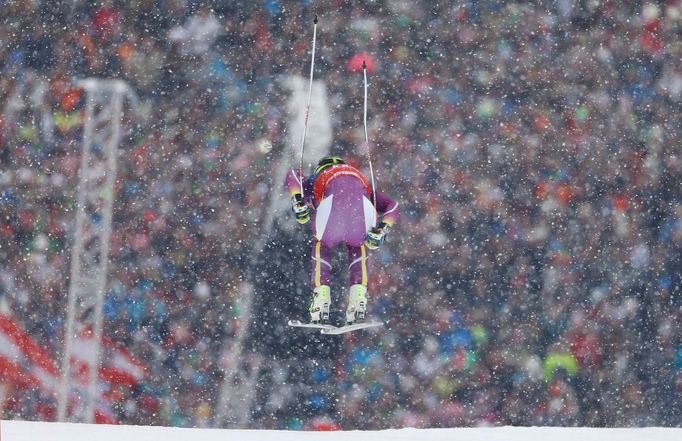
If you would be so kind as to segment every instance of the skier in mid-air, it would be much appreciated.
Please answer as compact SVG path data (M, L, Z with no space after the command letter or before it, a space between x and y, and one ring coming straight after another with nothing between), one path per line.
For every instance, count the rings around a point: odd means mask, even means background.
M312 252L312 272L311 283L313 288L312 299L309 310L311 323L328 323L331 299L330 284L332 266L331 257L333 247L342 244L346 245L348 253L350 288L345 323L350 324L364 320L366 314L368 277L367 264L367 249L377 249L382 243L399 215L398 203L382 192L373 193L369 182L360 171L337 156L328 156L320 160L311 176L305 177L292 170L287 175L285 184L292 201L292 209L298 223L305 224L311 220L310 207L316 209L312 225L314 237ZM377 214L381 217L376 225Z

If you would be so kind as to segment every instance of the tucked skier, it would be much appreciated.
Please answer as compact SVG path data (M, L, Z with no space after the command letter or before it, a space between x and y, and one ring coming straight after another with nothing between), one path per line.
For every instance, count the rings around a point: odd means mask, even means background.
M310 207L315 209L312 225L314 237L312 252L312 273L311 282L313 289L312 301L309 309L311 321L315 323L328 322L331 299L330 284L332 267L331 256L333 247L342 244L347 245L350 285L346 319L348 324L363 320L366 314L368 277L367 266L367 248L376 249L381 245L399 215L398 203L382 192L376 192L376 209L372 203L373 197L370 183L359 170L335 156L329 156L320 160L312 175L306 178L293 171L288 172L285 183L292 200L292 208L298 223L305 224L311 220ZM380 215L379 223L375 225L377 211ZM303 194L301 194L301 182L303 182Z

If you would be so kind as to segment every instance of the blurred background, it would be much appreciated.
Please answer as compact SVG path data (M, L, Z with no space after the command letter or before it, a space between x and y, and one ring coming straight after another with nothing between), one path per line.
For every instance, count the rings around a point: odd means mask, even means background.
M0 414L3 419L56 420L55 386L64 338L86 95L76 80L91 77L125 80L139 100L123 112L103 317L102 366L99 377L98 421L133 424L270 429L366 429L503 425L618 426L682 426L682 348L680 325L682 274L682 1L581 0L533 1L275 1L107 0L91 1L0 0ZM331 337L284 326L288 319L307 320L310 231L294 223L280 177L283 168L298 166L291 135L292 95L285 78L299 78L307 89L313 17L319 15L315 77L324 87L323 108L331 141L324 148L365 169L362 123L362 60L368 61L370 138L378 188L401 202L402 217L370 264L370 316L387 324L381 330ZM333 309L339 316L347 299L345 254L334 259ZM84 363L71 359L76 375Z

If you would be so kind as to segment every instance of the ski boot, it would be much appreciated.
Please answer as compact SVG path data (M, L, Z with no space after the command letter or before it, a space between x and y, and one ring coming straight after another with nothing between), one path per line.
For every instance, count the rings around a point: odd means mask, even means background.
M313 296L309 310L311 321L311 323L317 324L322 323L329 323L330 299L330 287L326 285L317 286L313 291Z
M350 286L349 292L348 307L346 313L346 321L348 325L358 322L364 321L366 313L367 299L367 288L365 285L358 284Z

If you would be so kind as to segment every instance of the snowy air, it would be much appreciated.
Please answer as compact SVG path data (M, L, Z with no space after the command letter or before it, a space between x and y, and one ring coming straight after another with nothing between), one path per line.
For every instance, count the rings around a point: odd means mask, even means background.
M680 440L682 429L682 0L0 0L0 440L63 440L347 440Z

